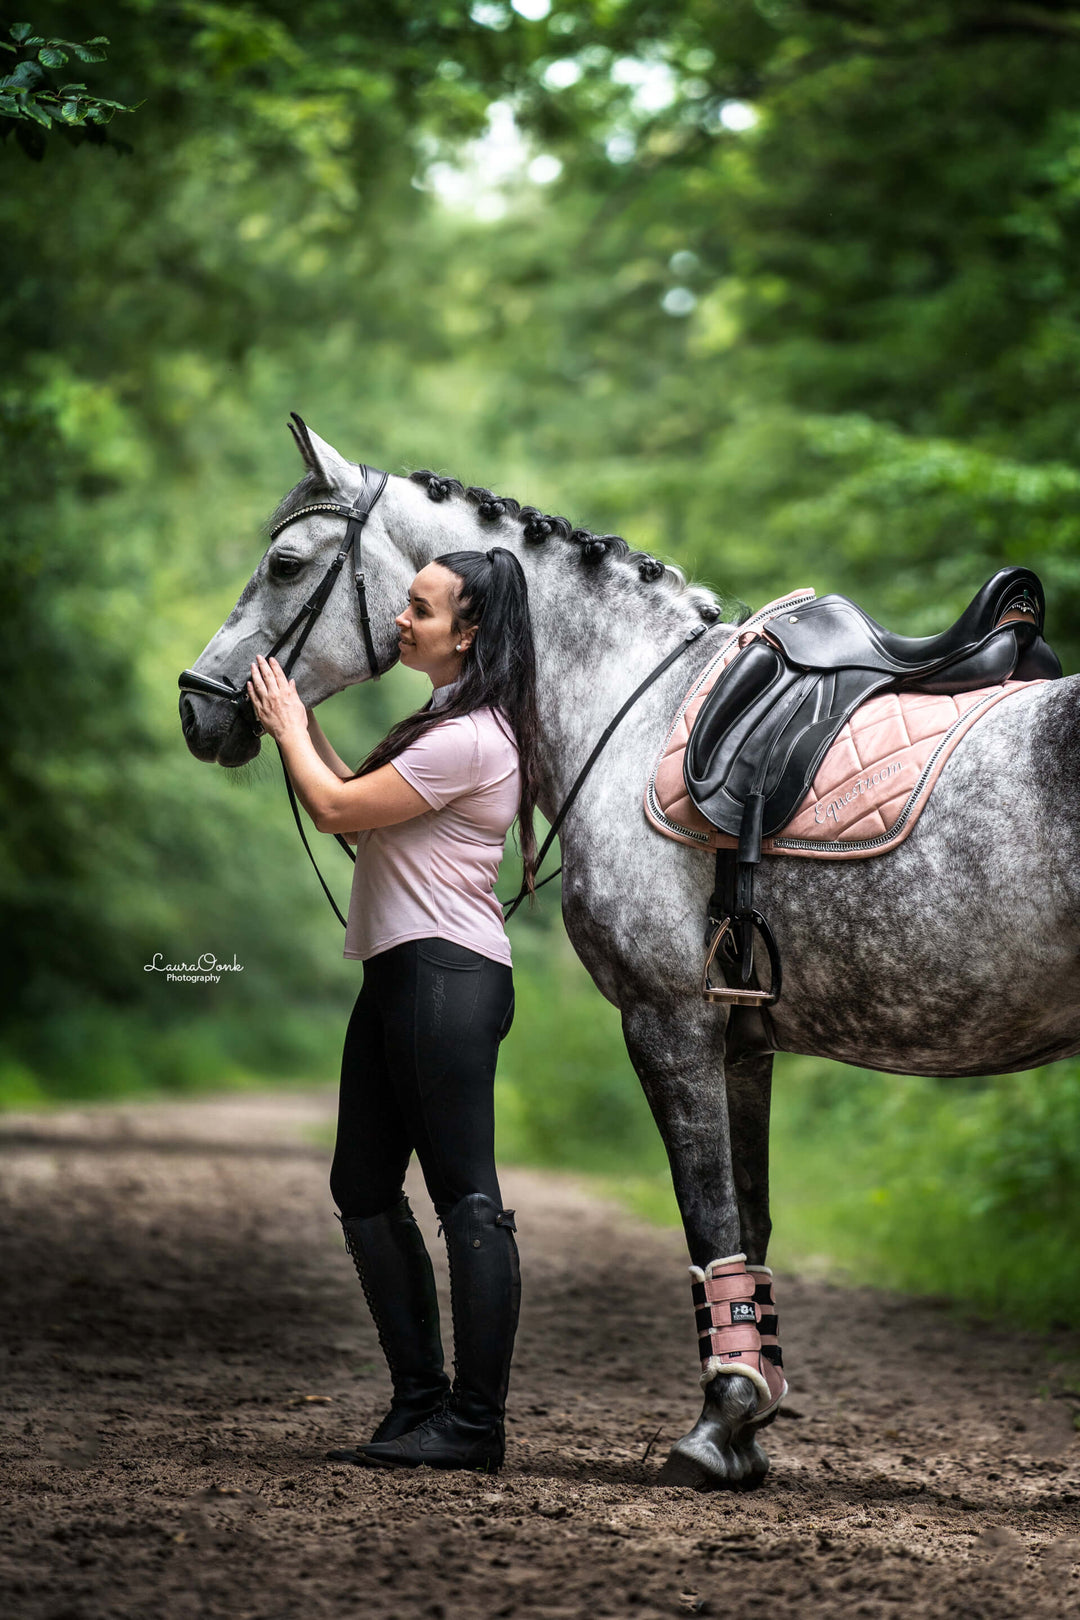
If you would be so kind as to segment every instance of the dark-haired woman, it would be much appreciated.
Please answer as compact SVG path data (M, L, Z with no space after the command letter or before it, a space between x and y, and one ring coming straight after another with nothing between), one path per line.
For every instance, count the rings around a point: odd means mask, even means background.
M279 744L296 791L320 831L356 837L357 856L344 955L364 960L364 978L346 1034L331 1188L391 1372L392 1405L367 1444L328 1454L335 1459L386 1467L499 1468L504 1456L504 1409L521 1290L512 1211L504 1210L494 1160L493 1085L499 1044L511 1025L514 1003L510 949L494 887L508 829L516 816L529 881L536 850L532 830L537 739L535 664L524 575L511 551L498 549L441 556L417 574L397 624L401 662L432 679L431 702L394 728L354 775L337 756L275 661L256 660L248 689L259 719ZM402 1186L414 1149L440 1220L449 1253L455 1354L453 1387L445 1373L432 1265Z

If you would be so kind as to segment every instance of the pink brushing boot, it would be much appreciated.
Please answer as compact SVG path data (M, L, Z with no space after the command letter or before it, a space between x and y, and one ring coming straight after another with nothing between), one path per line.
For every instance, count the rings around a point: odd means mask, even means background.
M788 1388L782 1374L783 1362L779 1336L772 1270L767 1265L746 1265L746 1271L756 1280L754 1297L758 1312L758 1325L762 1355L773 1367L773 1379L779 1392L765 1410L759 1410L752 1421L758 1423L775 1413Z
M771 1271L766 1267L746 1268L744 1254L713 1260L704 1268L690 1267L702 1365L701 1381L703 1388L718 1376L736 1374L747 1378L757 1390L758 1406L750 1422L756 1425L774 1414L788 1389L782 1370L777 1333L777 1322L771 1287Z

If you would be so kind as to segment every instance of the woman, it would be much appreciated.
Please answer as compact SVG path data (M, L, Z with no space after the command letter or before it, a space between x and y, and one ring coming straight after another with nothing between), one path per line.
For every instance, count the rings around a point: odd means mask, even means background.
M417 574L397 623L401 663L428 675L434 690L426 707L397 725L354 774L338 757L274 660L256 659L247 689L260 722L278 743L296 791L320 831L345 833L358 844L344 955L364 960L364 978L346 1034L331 1189L391 1373L393 1402L368 1444L328 1454L333 1459L387 1467L500 1468L504 1454L503 1416L521 1290L512 1211L503 1209L494 1160L493 1084L499 1043L510 1027L514 1004L510 949L494 887L507 831L517 815L527 883L532 884L537 737L534 655L525 578L512 552L496 549L443 555ZM445 1374L431 1261L403 1190L404 1172L414 1149L442 1225L450 1262L455 1358L453 1388Z

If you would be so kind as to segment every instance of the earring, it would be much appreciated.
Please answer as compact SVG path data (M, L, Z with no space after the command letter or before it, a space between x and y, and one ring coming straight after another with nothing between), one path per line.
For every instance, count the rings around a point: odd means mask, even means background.
M460 653L464 650L460 643L456 645L455 650Z

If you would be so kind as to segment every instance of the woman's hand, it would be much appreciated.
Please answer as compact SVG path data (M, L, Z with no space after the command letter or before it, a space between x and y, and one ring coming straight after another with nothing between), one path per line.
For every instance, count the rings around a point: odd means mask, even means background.
M278 741L291 731L307 732L308 712L298 696L294 679L289 681L275 658L266 659L259 654L251 666L251 676L246 689L258 720L268 734Z

